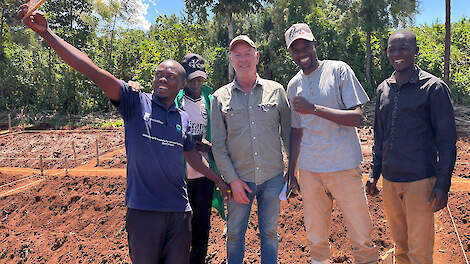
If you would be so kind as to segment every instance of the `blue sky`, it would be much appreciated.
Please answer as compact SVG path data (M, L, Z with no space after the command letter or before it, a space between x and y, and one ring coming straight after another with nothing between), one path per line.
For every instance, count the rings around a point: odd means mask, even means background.
M148 27L152 23L153 23L158 15L162 15L164 14L169 15L173 14L180 15L185 6L184 4L184 0L142 0L144 8L146 6L146 11L144 10L143 16L146 20L144 24ZM436 22L444 23L445 19L445 0L420 0L420 14L416 15L415 22L417 25L426 24L430 25ZM470 13L469 0L451 0L451 18L452 22L458 21L464 17L470 18Z

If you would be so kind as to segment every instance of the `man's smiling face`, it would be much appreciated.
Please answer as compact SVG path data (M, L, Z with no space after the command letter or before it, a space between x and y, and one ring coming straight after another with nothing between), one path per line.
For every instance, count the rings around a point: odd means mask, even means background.
M304 73L308 74L314 71L318 66L318 61L316 51L316 47L315 42L302 39L297 39L289 46L289 51L294 61L304 72Z
M182 66L172 61L163 61L157 68L153 84L154 92L157 97L164 100L164 101L168 100L173 101L180 89L184 88L184 74L180 71L182 70Z
M387 54L389 61L393 68L398 72L403 72L408 70L414 67L414 57L417 53L417 48L416 43L410 37L405 34L399 33L395 34L392 34L388 41Z
M245 42L241 41L235 45L230 53L230 61L235 70L236 74L241 74L246 73L244 74L256 73L256 66L259 61L259 53L251 46Z

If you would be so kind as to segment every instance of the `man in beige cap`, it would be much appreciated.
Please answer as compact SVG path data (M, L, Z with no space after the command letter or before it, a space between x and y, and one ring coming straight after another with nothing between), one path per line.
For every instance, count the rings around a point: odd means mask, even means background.
M245 245L245 234L249 218L252 202L256 196L258 207L258 217L261 245L261 263L277 263L278 257L278 237L277 230L280 207L279 195L283 184L283 161L281 149L281 137L286 149L289 138L290 122L290 112L285 91L282 85L276 82L260 78L257 74L256 67L259 61L259 54L256 49L255 43L247 36L241 35L232 40L229 47L230 52L229 56L230 62L235 71L235 79L230 83L218 89L213 95L211 106L211 118L212 150L218 167L226 182L230 184L233 196L228 205L227 232L227 259L229 264L243 264Z
M372 225L359 166L362 160L361 149L356 128L362 125L362 114L361 105L367 103L369 99L351 68L345 62L329 60L317 60L317 44L308 24L293 24L285 33L286 45L294 61L301 69L288 83L288 97L292 108L289 163L288 168L288 176L296 186L297 182L294 173L298 160L300 189L304 205L304 221L308 238L311 243L312 264L326 264L330 255L329 230L333 198L343 212L345 222L352 245L352 251L356 263L376 263L378 259L377 252L371 240Z

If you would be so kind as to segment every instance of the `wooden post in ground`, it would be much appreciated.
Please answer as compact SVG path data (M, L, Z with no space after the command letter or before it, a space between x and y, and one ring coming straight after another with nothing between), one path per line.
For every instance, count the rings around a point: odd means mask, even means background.
M21 109L21 115L20 113L21 122L22 130L26 129L25 128L25 122L24 118L25 120L24 111L25 110Z
M96 166L99 166L99 152L98 137L96 140Z
M69 175L68 172L68 165L67 158L68 157L64 156L64 161L65 171L65 175L68 176Z
M41 154L39 159L40 167L41 176L44 176L44 172L43 159L42 155Z
M11 119L11 115L12 114L8 113L8 130L11 131L12 131Z
M72 141L73 159L74 157L74 165L77 166L76 153L74 141Z

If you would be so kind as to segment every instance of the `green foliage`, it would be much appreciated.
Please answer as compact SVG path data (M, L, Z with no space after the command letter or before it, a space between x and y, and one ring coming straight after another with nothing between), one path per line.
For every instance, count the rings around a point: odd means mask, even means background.
M208 14L207 9L216 14L226 14L228 8L232 13L242 13L244 14L253 13L261 9L264 3L270 2L270 0L246 0L242 1L236 0L185 0L185 4L187 8L189 13L195 13L201 19L198 21L207 21Z
M123 120L105 120L107 121L103 121L97 122L92 124L92 127L97 129L112 128L123 127L124 125Z
M451 36L452 44L450 58L450 87L454 100L459 103L466 104L470 103L470 19L462 19L461 21L453 24L451 30ZM445 27L441 24L436 24L431 26L426 25L412 29L417 35L417 39L419 50L419 54L416 61L421 68L439 77L443 78L444 66L444 45Z
M148 31L113 27L113 18L110 6L96 7L105 1L69 0L49 0L43 8L47 13L54 31L87 54L96 65L107 70L124 81L137 80L150 92L156 67L166 58L181 61L185 53L193 52L201 54L206 60L208 77L206 84L216 89L228 83L228 38L227 19L224 13L215 13L211 20L198 15L196 20L191 14L199 14L193 4L185 17L159 16ZM367 84L365 71L366 45L366 28L359 18L364 10L364 4L378 5L384 2L341 0L273 0L269 1L252 1L245 11L235 12L233 16L233 30L235 35L247 34L256 42L260 56L258 71L260 76L278 81L285 86L299 69L293 62L285 46L284 33L293 23L307 22L316 37L319 58L342 60L350 65L370 96L374 96L376 86ZM1 23L0 60L0 111L14 111L22 108L29 113L53 111L61 115L73 114L82 115L95 112L110 111L114 109L102 91L90 81L64 63L43 41L30 30L19 25L19 21L0 12ZM385 2L390 7L386 16L378 12L376 18L388 20L384 25L371 27L371 79L379 83L393 72L386 56L386 48L391 26L408 23L410 13L418 4L412 0L393 0ZM463 19L452 25L451 74L451 89L455 102L470 104L470 20ZM421 68L439 77L443 77L444 25L436 24L431 26L425 25L411 29L416 33L420 51L416 61ZM0 10L16 10L15 0L4 0L0 5ZM119 14L129 14L129 7L122 4L136 1L116 1ZM216 1L202 1L213 4L200 6L206 11L215 8ZM123 15L121 23L128 21Z

